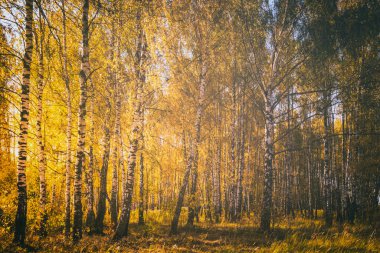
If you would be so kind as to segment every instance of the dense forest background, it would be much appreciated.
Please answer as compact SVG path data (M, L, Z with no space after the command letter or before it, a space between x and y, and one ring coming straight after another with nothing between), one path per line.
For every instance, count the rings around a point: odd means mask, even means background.
M266 250L271 251L379 251L380 153L380 3L375 0L229 0L176 0L81 0L0 0L0 245L0 251L110 252L129 251L220 251L228 252Z

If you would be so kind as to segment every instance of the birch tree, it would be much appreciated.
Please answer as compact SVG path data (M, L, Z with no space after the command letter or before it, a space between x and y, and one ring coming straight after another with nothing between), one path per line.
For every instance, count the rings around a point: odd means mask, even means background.
M127 176L126 181L123 186L125 193L125 197L123 200L121 214L113 238L115 239L119 239L123 236L128 234L128 229L130 218L134 181L134 176L136 164L136 157L143 124L143 98L144 86L146 79L146 69L147 45L145 33L143 29L142 22L144 12L143 9L142 2L139 2L139 4L136 16L136 29L138 34L137 41L137 48L135 54L135 73L136 77L133 102L133 106L134 110L130 144L128 154L128 159Z
M33 0L25 0L25 50L23 60L23 67L21 91L21 101L20 124L20 132L18 146L19 153L18 154L17 177L18 198L17 203L17 209L15 223L14 242L23 245L25 241L26 233L27 211L27 185L26 178L27 144L29 124L29 101L30 79L30 73L32 61L33 45Z
M76 242L82 238L82 220L83 216L82 205L82 170L84 166L85 155L84 151L85 145L86 123L86 111L87 89L87 83L89 76L90 72L89 57L89 25L88 21L89 7L89 0L83 0L82 17L82 48L80 78L80 98L78 120L78 135L77 152L76 157L77 159L75 168L74 185L74 209L73 232L73 241Z
M66 121L67 119L66 136L66 152L65 175L65 236L69 237L70 233L71 225L71 168L72 151L71 153L72 145L72 112L70 80L68 70L67 42L66 14L65 4L65 0L62 0L61 3L62 18L63 34L63 44L62 48L63 64L63 79L65 83L65 87L67 95L66 102L67 112Z
M44 35L45 37L41 11L40 9L39 16L39 20L40 36L36 41L38 53L38 66L37 89L37 97L38 101L37 106L37 134L39 150L39 166L40 200L40 216L39 233L41 237L47 236L46 225L48 217L46 207L47 198L46 187L46 168L45 147L43 141L42 129L43 113L43 94L45 86L44 79L44 42L45 44Z

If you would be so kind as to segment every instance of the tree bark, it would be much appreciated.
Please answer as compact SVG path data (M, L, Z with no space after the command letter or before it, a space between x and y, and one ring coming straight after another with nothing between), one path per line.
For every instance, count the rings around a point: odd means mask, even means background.
M84 0L83 4L82 23L82 61L80 75L80 95L78 127L77 159L75 168L74 187L74 210L73 233L73 241L76 242L82 238L82 219L83 215L81 198L82 192L82 171L84 164L85 155L84 150L85 146L86 120L85 122L86 114L87 86L87 82L89 75L90 71L89 58L89 29L88 20L89 4L89 0Z
M135 69L136 73L135 94L133 103L134 109L131 140L130 144L128 157L127 180L124 186L125 188L125 198L122 204L122 210L116 230L113 236L114 240L120 239L123 236L128 234L128 230L132 200L134 181L134 175L136 164L136 157L143 124L143 89L146 79L146 71L147 45L144 31L143 30L141 20L142 10L142 6L140 6L137 13L136 20L136 29L138 32L138 39L137 48L135 56Z
M269 88L265 103L265 145L264 178L264 182L263 203L261 217L260 228L265 231L269 231L270 229L272 202L273 171L274 149L274 124L273 107L272 109L273 101L273 95L271 89Z
M293 183L292 170L292 156L291 152L285 152L285 169L286 179L285 200L286 198L285 205L285 212L288 217L291 213L292 214L294 219L294 214L292 196ZM293 117L292 112L291 103L291 99L290 90L288 91L287 102L287 131L289 136L287 137L286 144L289 149L291 149L293 144L291 131L291 118Z
M237 190L236 201L235 214L236 220L241 220L242 211L243 203L243 178L245 167L245 125L244 118L245 98L244 93L245 91L243 86L241 97L242 100L239 118L240 124L240 141L239 156L240 154L239 160L239 164L237 182Z
M71 153L71 149L72 141L71 137L72 127L72 113L71 96L70 81L68 73L67 45L66 19L65 4L65 0L62 0L63 30L63 79L64 79L67 96L66 102L67 112L66 142L66 153L65 176L65 236L69 237L70 233L71 223Z
M111 196L110 207L112 227L116 228L117 224L118 208L118 191L119 187L118 182L118 167L119 163L118 160L119 146L121 137L120 132L120 112L121 102L120 98L121 94L120 89L121 89L118 78L119 62L119 44L117 44L117 48L115 49L116 32L115 25L115 19L113 16L112 21L111 50L111 59L113 63L113 66L110 71L112 76L111 80L114 86L114 92L115 114L114 132L114 136L113 160L112 183L111 190Z
M45 173L46 175L45 162L46 160L42 132L43 106L43 93L45 84L44 83L44 58L43 51L44 35L42 23L40 22L41 36L39 42L39 64L38 68L37 91L37 123L36 121L37 129L37 135L39 150L39 165L40 195L39 226L39 235L44 238L47 234L46 227L48 216L46 210L46 204L47 200L46 191L46 180ZM41 13L40 15L40 21L41 21Z
M113 162L112 184L111 197L111 201L110 205L111 211L111 217L112 225L115 229L117 225L118 207L118 191L119 187L118 182L118 166L121 162L118 162L118 153L120 153L119 148L120 150L120 145L119 147L121 137L120 130L120 109L121 105L119 88L117 83L115 88L116 96L115 103L116 101L116 108L114 138Z
M139 186L139 218L138 223L139 225L143 225L144 223L144 157L142 151L140 154L140 171L139 175L140 179Z
M141 145L140 158L139 181L139 218L138 222L139 226L144 224L144 152L144 108L142 108L142 119L141 134L140 139Z
M203 205L205 214L205 219L209 221L210 222L212 222L212 202L214 182L215 181L214 176L215 176L213 172L213 163L212 161L213 155L211 143L211 138L208 139L208 144L206 161L204 174L203 179L203 185L202 189L204 190L204 195L203 197L204 201Z
M188 159L186 153L186 148L185 137L183 138L184 152L184 158L185 162L187 159L186 169L179 193L173 217L171 224L171 227L170 234L177 234L178 230L178 224L181 211L183 204L185 193L189 182L190 172L192 167L193 157L193 148L189 145L191 150Z
M90 122L91 120L90 136L89 159L89 166L87 178L87 209L86 222L86 226L89 230L89 234L93 234L95 225L94 201L94 188L93 184L94 176L94 166L95 166L93 145L94 145L95 134L94 115L94 87L92 87L91 95L90 100L90 109L91 117Z
M216 159L214 172L213 180L214 178L213 186L214 184L214 189L213 194L214 192L213 198L214 210L215 222L218 223L220 222L220 217L222 212L221 205L221 184L220 179L221 173L221 157L222 153L221 150L222 146L221 141L219 138L217 141Z
M324 155L324 160L323 158L324 165L323 169L324 173L324 203L325 215L324 213L326 227L330 227L332 224L332 188L331 175L330 152L330 138L329 134L330 130L330 116L329 112L330 108L330 103L331 105L329 91L325 90L323 93L323 102L324 100L323 109L324 135L323 137ZM327 87L324 88L327 89Z
M103 153L102 166L100 174L100 191L97 209L97 213L95 221L95 233L99 234L103 234L104 220L106 212L107 187L107 175L109 162L110 150L110 130L108 126L108 122L110 121L110 112L107 112L107 116L104 124L104 138L103 142L104 144L103 149ZM107 106L110 106L109 102Z
M206 64L204 57L202 54L200 61L201 61L201 70L200 75L199 92L198 103L195 122L195 132L196 136L194 146L193 154L192 179L190 193L190 203L188 217L187 226L193 226L194 219L196 212L195 207L196 209L195 196L197 187L198 173L198 166L199 150L198 150L200 142L201 132L201 120L203 113L204 108L205 86Z
M33 0L25 0L25 10L26 14L25 19L26 26L25 27L26 36L25 43L25 51L23 59L23 75L21 89L21 101L20 124L20 132L18 144L18 156L17 177L18 199L17 211L15 221L15 232L13 241L21 245L24 245L26 233L27 207L27 192L26 171L27 149L27 143L29 123L29 98L30 76L30 72L32 60L33 46Z

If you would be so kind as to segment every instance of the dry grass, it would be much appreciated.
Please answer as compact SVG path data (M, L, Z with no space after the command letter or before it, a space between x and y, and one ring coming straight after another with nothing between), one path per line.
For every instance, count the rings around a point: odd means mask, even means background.
M380 252L380 237L377 228L364 225L345 225L328 229L323 228L321 220L310 220L298 218L290 221L286 220L274 227L270 233L262 233L256 225L245 220L240 224L223 223L219 224L212 224L204 222L198 223L196 227L191 229L181 228L178 235L168 236L169 226L161 224L167 220L157 213L151 213L147 225L141 226L132 223L130 230L130 235L119 242L111 242L108 236L89 236L85 235L82 241L75 246L60 234L53 235L41 240L37 236L29 235L27 248L17 247L11 244L11 234L0 229L0 252L52 252L56 253L63 252Z

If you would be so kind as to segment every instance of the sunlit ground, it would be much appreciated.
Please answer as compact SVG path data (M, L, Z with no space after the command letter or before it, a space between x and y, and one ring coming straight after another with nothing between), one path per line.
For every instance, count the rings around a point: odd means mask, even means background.
M258 228L258 222L252 217L250 221L246 218L239 224L226 223L214 224L207 222L202 218L195 228L190 229L183 227L186 212L182 212L181 221L181 228L178 235L168 236L170 215L156 211L149 211L146 225L140 226L136 224L136 213L133 214L129 236L118 242L113 242L109 239L110 229L105 236L85 236L79 244L73 245L70 240L66 240L62 233L55 232L43 240L34 235L28 237L28 247L24 249L15 247L11 243L11 234L1 231L0 252L26 252L30 251L39 252L380 252L380 236L375 224L371 226L358 224L354 225L346 224L342 226L335 226L330 229L324 229L322 219L314 220L299 218L292 220L284 218L274 227L270 233L262 233Z

